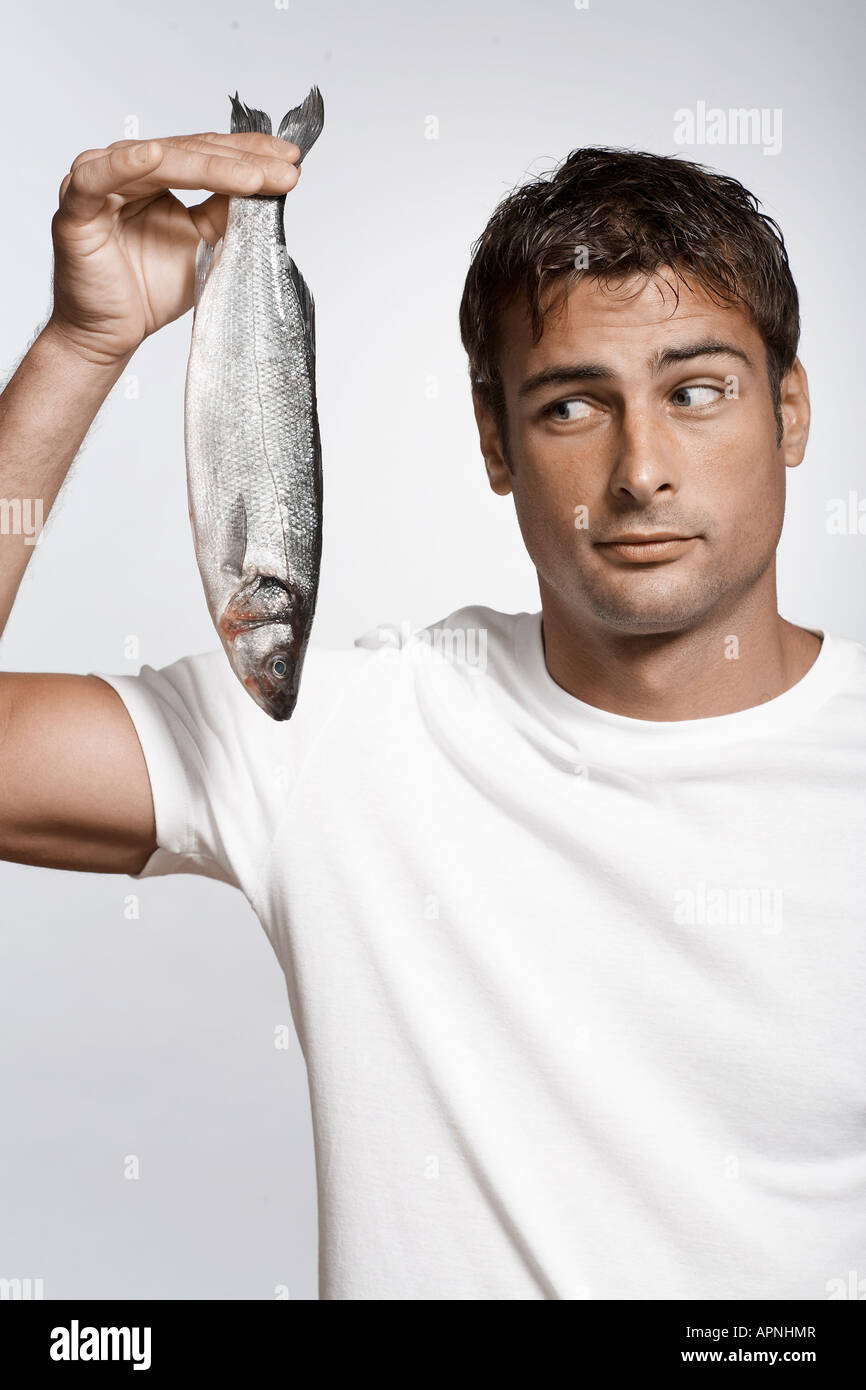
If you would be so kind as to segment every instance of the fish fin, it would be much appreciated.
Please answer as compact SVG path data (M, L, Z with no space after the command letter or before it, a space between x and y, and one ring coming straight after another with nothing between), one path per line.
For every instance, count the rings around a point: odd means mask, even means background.
M215 246L210 245L205 239L201 239L197 247L195 263L194 304L197 309L209 273L218 259L223 246L223 240L221 237Z
M196 253L195 262L194 304L197 309L206 279L212 264L214 252L214 247L203 238L199 241Z
M315 361L315 308L313 296L303 276L291 257L287 257L288 272L297 297L302 316L310 366L312 371Z
M227 520L225 536L226 540L225 556L220 567L222 571L239 578L242 576L248 538L248 517L243 495L239 493L229 511Z
M257 109L248 107L240 101L237 92L230 99L232 106L231 133L263 132L269 134L273 133L269 115Z
M300 151L298 167L309 152L322 130L324 119L324 108L322 95L318 87L314 85L302 103L288 112L283 118L277 132L277 137L297 145Z

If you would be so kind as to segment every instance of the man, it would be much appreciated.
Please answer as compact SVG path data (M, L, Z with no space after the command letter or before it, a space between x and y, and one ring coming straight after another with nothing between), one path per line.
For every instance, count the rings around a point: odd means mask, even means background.
M810 419L806 375L797 357L798 303L781 235L739 183L683 161L613 150L575 150L557 171L510 194L476 245L460 312L483 455L493 491L513 495L522 535L538 573L542 612L511 614L470 606L406 640L310 654L293 720L275 725L248 699L219 651L134 677L0 676L0 853L21 863L133 874L196 872L235 884L254 906L283 967L310 1080L320 1199L320 1296L331 1299L823 1298L864 1256L866 1159L862 832L866 810L866 649L851 639L792 625L777 613L775 554L784 511L786 469L802 462ZM3 395L0 494L53 498L96 410L143 338L190 307L194 244L223 230L227 194L292 189L297 153L263 136L206 135L87 150L60 187L54 313ZM5 618L30 551L7 537L0 550ZM166 189L205 187L213 196L187 213Z

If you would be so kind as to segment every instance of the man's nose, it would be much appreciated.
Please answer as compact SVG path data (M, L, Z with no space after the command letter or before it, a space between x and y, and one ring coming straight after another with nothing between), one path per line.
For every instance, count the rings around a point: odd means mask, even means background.
M662 425L648 409L626 410L622 418L616 442L616 453L609 485L614 495L621 499L628 497L640 504L646 504L660 491L677 492L679 485L679 469L675 450Z

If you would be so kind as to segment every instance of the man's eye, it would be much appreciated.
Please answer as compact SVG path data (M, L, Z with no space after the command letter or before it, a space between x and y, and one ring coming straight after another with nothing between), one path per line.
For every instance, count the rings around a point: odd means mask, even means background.
M578 399L563 401L557 401L546 407L545 414L555 419L567 422L586 417L590 412L591 408L586 401ZM572 407L577 408L573 413L569 413Z
M680 388L673 393L672 399L676 405L694 408L715 403L713 402L725 393L719 388L705 385L699 386L689 386Z

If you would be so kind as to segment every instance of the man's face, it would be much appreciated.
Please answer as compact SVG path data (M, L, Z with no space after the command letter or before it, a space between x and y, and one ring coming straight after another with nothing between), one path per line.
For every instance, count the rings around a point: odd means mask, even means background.
M477 413L491 485L497 493L513 492L521 533L539 576L540 592L577 626L590 623L633 634L686 630L712 613L730 612L773 562L784 516L785 466L801 461L809 419L805 377L799 364L784 385L785 438L779 447L763 340L742 309L717 305L698 285L691 289L666 272L679 291L679 302L665 279L632 278L611 290L585 278L572 288L562 310L547 316L541 341L533 345L524 305L512 304L502 316L500 365L507 407L509 472L489 413ZM620 538L661 532L683 538L656 549L610 544Z

